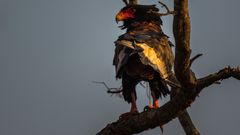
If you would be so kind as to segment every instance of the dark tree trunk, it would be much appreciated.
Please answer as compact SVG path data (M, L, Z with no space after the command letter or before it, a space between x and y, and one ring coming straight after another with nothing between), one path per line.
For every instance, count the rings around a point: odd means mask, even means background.
M174 68L176 76L179 81L182 87L175 91L174 97L172 94L172 99L168 102L158 109L152 109L138 114L133 116L121 118L117 121L107 125L107 126L100 131L97 135L129 135L139 133L146 130L154 128L167 123L173 119L178 117L187 135L200 135L196 128L194 126L186 110L199 94L203 89L211 85L220 80L226 79L232 77L236 79L240 80L240 67L236 68L227 67L215 73L199 79L196 78L190 67L192 62L190 59L191 52L190 45L190 33L191 29L189 13L188 6L188 0L174 0L174 10L176 13L174 16L173 26L173 30L175 41L176 46L175 51L175 63ZM129 4L137 4L137 0L129 0Z

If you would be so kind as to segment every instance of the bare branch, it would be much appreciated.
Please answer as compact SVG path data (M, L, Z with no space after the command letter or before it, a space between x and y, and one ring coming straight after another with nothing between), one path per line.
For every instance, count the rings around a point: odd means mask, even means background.
M202 56L204 54L197 54L197 55L190 59L190 67L194 61L198 58Z
M174 68L177 79L179 80L182 86L189 89L190 90L194 90L196 86L197 83L196 78L194 74L191 70L190 68L191 64L190 57L191 53L190 44L190 37L191 27L189 14L188 7L188 0L174 0L174 13L173 30L175 41L176 46L175 49L175 59ZM200 134L192 122L190 117L186 110L184 110L182 114L178 116L180 122L184 130L187 135L200 135ZM178 90L181 92L183 89ZM169 9L166 10L169 11ZM193 59L192 62L194 61Z
M175 14L175 11L171 11L168 7L167 5L160 1L157 2L163 6L161 7L164 7L166 9L167 13L162 13L161 17L162 16L165 16L171 14Z
M186 134L187 135L200 135L199 131L198 130L193 123L191 119L190 115L189 115L187 110L184 110L183 113L178 116L179 121ZM171 99L179 93L181 89L173 87L172 86L171 92L171 96L170 94Z
M197 89L193 89L181 88L181 90L172 99L161 107L157 109L152 109L145 111L141 113L126 117L121 117L118 121L107 125L104 129L100 131L97 135L129 135L139 133L148 129L151 129L156 127L160 125L163 125L167 123L173 119L183 114L185 109L190 106L190 105L195 99L198 96L202 89L212 84L217 81L222 79L226 79L230 77L233 77L239 80L240 80L240 67L236 68L227 67L214 74L212 74L208 76L198 80L198 82ZM199 134L196 128L192 127L189 128L191 128L191 132L186 135L199 135ZM186 118L189 116L183 116Z
M165 16L173 14L175 14L175 11L171 11L168 7L167 5L160 1L159 2L162 6L163 7L165 8L167 12L165 13L160 13L153 11L149 11L149 13L155 14L161 17L161 16Z
M198 130L193 123L190 116L189 115L186 109L182 114L178 116L178 118L186 134L187 135L200 135L199 131Z
M138 0L129 0L129 5L137 5L138 4Z
M104 129L100 131L97 135L130 135L142 132L143 131L154 128L160 125L163 125L167 123L178 116L182 114L185 109L193 102L198 94L196 91L192 90L184 90L179 93L170 101L165 104L161 107L157 109L151 109L138 114L132 115L133 116L122 117L117 121L113 123L107 125Z
M158 109L151 109L138 114L135 114L130 116L122 117L117 121L107 125L105 128L100 131L97 135L129 135L139 133L148 129L151 129L167 123L173 119L178 117L187 135L198 135L200 134L194 126L186 110L204 88L216 83L220 80L226 79L230 77L233 77L240 80L240 67L236 68L227 67L222 70L218 72L197 80L194 74L190 68L193 61L200 57L201 53L191 59L190 58L191 54L190 43L190 33L191 29L190 22L188 7L188 0L174 0L174 11L176 11L174 18L173 26L175 42L176 44L174 69L177 77L182 87L177 89L178 91L171 100ZM166 8L167 12L171 12L166 5L160 2L159 2L162 6ZM129 0L129 4L137 4L137 0ZM107 89L112 90L104 82L98 82L104 84Z
M212 74L209 75L200 79L198 79L198 84L197 89L200 90L204 89L204 88L216 83L217 82L222 80L225 79L232 77L236 79L240 80L240 67L235 68L227 67L223 69L216 73Z
M191 71L190 66L190 57L191 53L190 44L190 33L191 29L189 13L188 8L188 0L174 0L174 11L177 12L174 16L173 25L173 30L175 41L176 46L175 49L175 61L174 68L176 76L179 81L183 87L194 88L196 87L197 81L195 76L193 72Z
M107 93L112 94L118 94L122 92L122 87L118 88L112 88L108 87L108 85L104 82L99 82L93 81L93 83L102 84L106 87L107 91Z

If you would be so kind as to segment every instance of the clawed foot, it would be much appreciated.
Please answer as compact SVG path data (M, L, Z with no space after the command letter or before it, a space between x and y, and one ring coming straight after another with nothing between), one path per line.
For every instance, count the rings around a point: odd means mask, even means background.
M144 111L146 111L159 108L158 106L156 106L148 105L144 107Z

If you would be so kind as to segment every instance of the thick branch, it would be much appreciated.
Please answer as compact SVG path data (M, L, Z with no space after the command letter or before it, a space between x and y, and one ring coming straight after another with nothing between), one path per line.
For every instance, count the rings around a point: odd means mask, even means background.
M129 4L132 5L137 5L138 4L138 0L129 0Z
M174 10L176 13L174 17L174 21L173 26L176 47L175 56L175 63L174 68L176 75L182 86L178 93L168 102L164 105L158 109L153 109L134 115L126 117L121 118L116 122L110 124L98 133L98 135L129 135L139 133L146 130L150 128L154 128L160 125L164 125L173 119L180 116L179 120L183 126L187 135L198 135L198 132L192 123L188 123L191 119L185 110L195 99L201 91L204 88L222 79L226 79L230 77L233 77L240 80L240 68L231 68L229 67L222 70L217 73L208 76L197 80L194 74L190 69L191 63L190 57L191 53L190 44L190 29L191 31L190 20L188 10L188 0L174 0ZM129 0L129 4L137 4L137 0ZM196 56L192 61L197 58ZM189 125L183 125L187 123ZM192 124L192 126L188 126ZM185 128L189 127L189 129Z
M176 13L174 16L173 26L173 30L174 34L176 47L175 50L175 63L174 68L176 76L182 85L182 86L190 88L194 88L196 85L196 81L197 83L194 73L191 71L190 66L190 56L191 52L190 45L190 32L191 30L189 13L188 8L188 0L174 0L174 10Z
M232 77L236 79L240 80L240 67L234 68L229 67L225 68L216 73L212 74L209 75L200 79L198 79L198 84L197 89L200 90L204 89L204 88L209 86L221 80L226 79Z
M178 116L178 118L186 134L187 135L200 135L199 131L198 130L193 123L190 116L189 115L186 109L182 114Z
M174 9L175 13L173 23L173 30L175 41L176 46L175 51L175 59L174 68L176 76L179 81L183 87L187 88L190 90L194 90L196 86L197 83L196 78L194 74L190 69L191 63L190 57L191 53L190 44L190 33L191 29L189 13L188 8L188 0L174 0ZM200 135L200 134L192 122L190 117L186 110L184 110L183 114L178 117L181 124L184 129L185 133L188 135Z
M182 114L178 116L178 118L186 134L187 135L200 135L199 131L198 130L193 123L190 116L187 111L188 110L184 110ZM180 89L178 88L172 88L171 91L171 99L180 92Z
M97 135L129 135L139 133L148 129L157 127L157 126L166 124L167 123L173 119L184 114L185 109L190 106L190 105L195 99L198 96L202 89L210 85L219 80L226 79L230 77L233 77L239 80L240 80L240 67L236 68L232 68L228 67L220 71L203 78L199 79L198 82L197 89L190 89L182 88L179 93L173 97L173 99L168 102L164 105L158 109L154 109L143 112L139 114L127 117L120 118L118 121L110 124L98 133ZM195 130L191 129L187 131L192 131L187 135L196 135L200 134ZM185 116L185 118L187 117L189 116ZM189 127L192 128L194 127Z
M110 124L97 134L98 135L130 135L142 132L150 128L154 128L160 125L163 125L167 123L178 116L183 113L184 110L188 107L198 94L199 93L197 93L193 91L185 93L186 90L183 90L178 94L170 101L158 109L152 109L148 111L143 112L139 114L127 117L120 118L118 121Z

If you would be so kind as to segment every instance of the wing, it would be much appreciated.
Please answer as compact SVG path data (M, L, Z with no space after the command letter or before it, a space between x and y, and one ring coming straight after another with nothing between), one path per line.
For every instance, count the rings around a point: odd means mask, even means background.
M140 56L141 62L146 65L153 67L156 71L160 73L161 77L165 79L166 78L172 73L172 69L174 58L171 46L172 45L167 36L161 33L145 31L143 32L137 32L129 34L128 33L121 35L117 41L115 41L115 53L113 61L113 65L115 65L116 72L116 76L117 78L121 78L122 69L127 62L130 56L136 53Z
M168 78L169 74L171 74L174 61L174 56L171 47L170 41L169 41L167 36L159 36L159 38L152 38L144 42L135 43L137 44L135 45L143 50L144 51L138 53L140 56L141 60L143 64L152 66L154 69L160 73L161 77L165 79Z
M116 77L117 78L121 78L122 69L124 66L125 65L126 65L129 58L133 53L134 55L134 47L132 46L132 42L129 41L124 39L117 39L119 40L115 41L115 52L113 60L113 65L115 65Z

